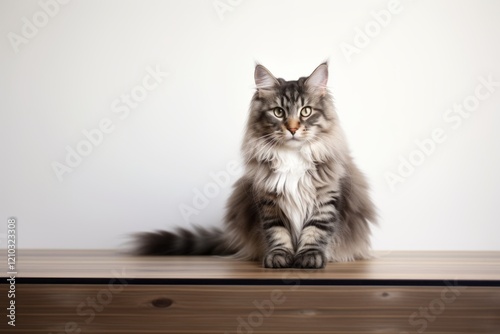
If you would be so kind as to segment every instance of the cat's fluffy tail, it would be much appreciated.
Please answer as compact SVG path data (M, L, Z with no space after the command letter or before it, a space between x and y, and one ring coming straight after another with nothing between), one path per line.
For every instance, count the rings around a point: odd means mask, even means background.
M199 227L195 227L193 231L181 228L174 232L164 231L146 232L138 233L133 236L135 242L134 253L140 255L230 255L235 253L227 244L221 229L207 229Z

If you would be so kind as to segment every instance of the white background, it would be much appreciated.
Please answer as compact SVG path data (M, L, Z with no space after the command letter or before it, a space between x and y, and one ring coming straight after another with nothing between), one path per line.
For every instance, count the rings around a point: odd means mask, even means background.
M187 223L178 208L192 206L196 189L202 191L211 181L210 173L225 171L229 161L239 161L239 149L253 88L253 67L258 60L277 76L292 79L308 75L323 60L330 59L330 87L356 162L369 178L380 217L380 227L374 230L374 249L500 250L498 208L500 193L500 86L457 127L443 119L448 109L472 97L482 77L500 81L500 1L403 1L385 28L376 23L371 13L387 9L389 1L232 1L231 9L219 14L214 5L230 1L75 1L59 6L59 11L15 52L8 33L22 35L25 16L30 22L42 10L39 1L0 1L0 172L0 237L4 244L8 216L18 219L18 246L24 248L120 248L129 233L197 224L220 225L230 186L221 186L218 194ZM107 117L115 127L71 173L64 174L60 183L52 166L53 162L65 163L68 146L74 148L85 139L81 131L94 129ZM429 138L436 127L443 129L446 139L407 177L392 190L385 177L388 172L397 173L401 156L406 159L418 148L414 141ZM149 66L170 73L124 120L112 111L112 102L140 86ZM340 46L353 43L357 33L367 27L373 29L366 45L347 58Z

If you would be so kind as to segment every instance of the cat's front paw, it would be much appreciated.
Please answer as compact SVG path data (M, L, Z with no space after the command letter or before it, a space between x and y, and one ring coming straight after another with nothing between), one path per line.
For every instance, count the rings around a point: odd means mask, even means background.
M292 267L293 261L294 260L293 255L290 251L285 250L281 249L270 250L264 257L263 264L264 268L288 268Z
M297 254L293 263L293 267L297 268L301 268L314 269L324 268L327 262L326 255L325 257L324 253L318 250L309 250Z

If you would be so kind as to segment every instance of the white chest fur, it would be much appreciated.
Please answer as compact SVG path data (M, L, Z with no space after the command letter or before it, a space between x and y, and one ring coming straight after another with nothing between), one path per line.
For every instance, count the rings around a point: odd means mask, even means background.
M269 190L274 190L278 196L278 203L281 209L290 222L293 229L293 233L298 236L305 221L311 213L315 199L315 189L309 171L315 166L311 162L305 159L302 154L296 150L281 150L276 153L273 163L273 172L268 178L266 183Z

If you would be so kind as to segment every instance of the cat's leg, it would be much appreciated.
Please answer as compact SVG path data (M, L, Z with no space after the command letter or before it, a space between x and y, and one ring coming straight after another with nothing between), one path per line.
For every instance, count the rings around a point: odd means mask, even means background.
M266 250L263 259L263 266L267 268L291 268L294 260L294 251L291 234L290 233L286 223L282 219L275 198L268 196L260 201L259 202L259 210L263 233L264 233Z
M333 236L335 223L338 218L337 204L339 199L339 192L332 190L323 194L318 200L318 204L315 210L309 219L304 224L301 232L293 266L297 268L323 268L327 262L327 250L331 244Z

